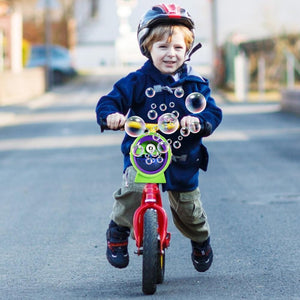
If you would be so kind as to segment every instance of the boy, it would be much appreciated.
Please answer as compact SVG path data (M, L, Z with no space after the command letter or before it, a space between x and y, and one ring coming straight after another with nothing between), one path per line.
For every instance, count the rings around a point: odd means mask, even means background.
M200 272L208 270L213 260L213 253L210 244L210 232L205 211L202 206L198 184L199 168L206 171L208 162L208 153L202 142L202 138L211 134L221 122L222 113L210 95L209 85L207 80L199 76L185 63L187 56L194 52L192 48L194 40L194 23L186 10L174 4L167 5L163 4L154 6L142 17L138 29L138 39L141 51L148 59L142 68L128 75L116 83L110 93L100 99L96 107L97 121L103 131L105 120L109 129L117 130L124 126L126 115L130 116L135 115L142 117L146 123L155 123L160 115L167 112L172 112L176 114L182 127L201 126L200 132L184 137L178 131L166 137L172 146L172 162L165 173L166 181L162 188L168 193L174 224L184 236L191 240L192 250L191 258L195 269ZM132 226L133 215L140 203L143 188L143 184L134 182L136 172L130 162L129 153L131 145L134 139L126 134L121 147L124 156L123 185L113 194L115 199L110 222L107 232L107 258L111 265L118 268L125 268L129 262L129 257L127 248L128 240ZM185 98L194 91L204 94L207 102L205 110L200 113L190 113L185 106ZM194 49L200 48L200 43Z

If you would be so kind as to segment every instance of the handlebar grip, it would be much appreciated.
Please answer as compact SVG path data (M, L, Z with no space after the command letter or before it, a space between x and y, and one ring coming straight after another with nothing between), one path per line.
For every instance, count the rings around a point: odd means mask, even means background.
M111 130L116 131L121 130L125 127L121 127L117 129L112 129L108 127L107 122L106 120L101 118L100 120L99 118L99 123L101 130L102 133L104 130Z
M212 131L213 131L212 128L212 124L209 122L206 121L201 124L201 128L200 133L202 137L206 137L210 135L211 135Z
M102 132L105 130L110 130L110 129L107 125L107 123L105 119L100 118L98 123L100 126L101 133Z

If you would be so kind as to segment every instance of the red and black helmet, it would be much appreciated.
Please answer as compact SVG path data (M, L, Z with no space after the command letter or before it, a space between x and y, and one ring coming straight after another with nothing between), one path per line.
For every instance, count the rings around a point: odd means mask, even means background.
M144 14L139 23L137 34L140 49L143 55L149 57L149 52L141 46L145 39L149 34L151 29L158 25L162 24L166 24L183 25L190 29L194 33L194 23L189 13L183 8L175 4L160 4L154 6L148 11Z

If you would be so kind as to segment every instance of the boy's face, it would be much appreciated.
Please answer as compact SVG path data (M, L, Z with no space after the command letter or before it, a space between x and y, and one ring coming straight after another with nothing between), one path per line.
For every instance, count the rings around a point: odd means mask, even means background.
M186 46L183 32L176 30L172 35L171 41L168 41L168 35L165 35L163 39L153 43L152 48L150 52L154 65L161 73L166 74L175 74L176 70L181 67L184 62L186 53Z

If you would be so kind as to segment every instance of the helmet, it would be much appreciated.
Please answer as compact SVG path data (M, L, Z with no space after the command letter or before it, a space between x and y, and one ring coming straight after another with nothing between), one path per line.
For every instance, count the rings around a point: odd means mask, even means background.
M187 27L194 33L194 23L189 13L183 8L175 4L160 4L154 6L148 11L144 14L139 23L137 34L140 49L143 55L149 57L148 51L141 46L144 41L150 32L152 28L160 24L166 24L183 25Z

